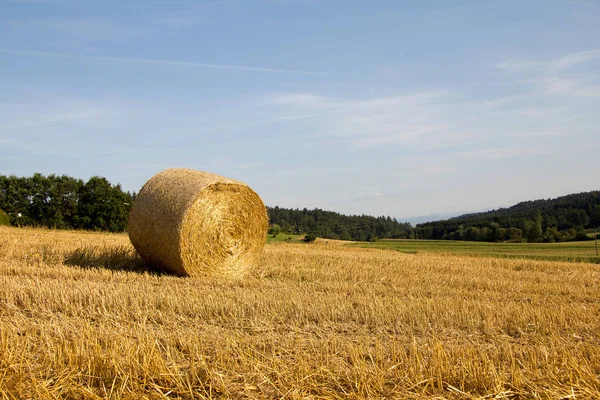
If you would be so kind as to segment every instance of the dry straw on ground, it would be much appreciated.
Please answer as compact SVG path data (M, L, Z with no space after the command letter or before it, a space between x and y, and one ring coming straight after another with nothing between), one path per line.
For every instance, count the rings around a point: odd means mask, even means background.
M211 274L235 276L242 275L258 263L265 243L268 220L265 207L261 199L253 190L243 183L214 174L186 169L169 169L154 176L142 188L132 208L128 227L130 240L138 252L148 263L160 266L175 274L193 276Z
M397 252L339 246L278 243L266 246L261 266L242 279L212 276L184 279L166 275L132 272L139 261L125 235L0 227L0 400L111 399L400 399L493 400L600 399L600 264L483 258L430 253L406 254ZM84 269L63 263L75 252ZM86 268L91 264L110 268Z

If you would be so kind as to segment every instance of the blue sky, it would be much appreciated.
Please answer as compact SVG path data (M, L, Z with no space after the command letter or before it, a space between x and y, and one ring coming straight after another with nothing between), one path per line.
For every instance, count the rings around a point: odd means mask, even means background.
M454 1L250 0L151 1L0 0L0 173L27 176L35 172L65 174L85 179L100 174L130 190L137 190L154 174L172 166L205 170L244 181L254 188L268 205L327 209L352 214L390 215L400 217L479 210L576 192L599 189L598 154L600 150L600 1Z

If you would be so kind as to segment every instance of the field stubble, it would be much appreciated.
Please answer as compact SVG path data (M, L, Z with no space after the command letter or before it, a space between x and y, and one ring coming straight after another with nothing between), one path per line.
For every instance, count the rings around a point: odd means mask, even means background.
M131 248L126 235L6 228L0 228L0 398L115 398L462 398L600 398L600 266L594 264L414 254L326 245L280 244L267 245L261 267L246 278L181 278L149 272Z

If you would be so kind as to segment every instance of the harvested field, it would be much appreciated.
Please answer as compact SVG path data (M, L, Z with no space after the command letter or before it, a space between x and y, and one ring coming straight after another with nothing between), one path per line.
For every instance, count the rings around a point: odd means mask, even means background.
M0 227L0 399L104 398L410 398L600 398L600 266L595 264L487 258L422 253L414 254L341 246L280 243L266 246L262 265L245 278L183 278L153 273L135 254L126 235L68 232Z

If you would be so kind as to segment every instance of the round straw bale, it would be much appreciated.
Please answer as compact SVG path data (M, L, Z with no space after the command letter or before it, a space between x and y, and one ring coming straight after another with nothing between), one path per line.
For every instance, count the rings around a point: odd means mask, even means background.
M186 169L169 169L154 176L143 186L132 207L129 219L128 232L132 244L145 261L178 275L191 276L214 274L233 276L241 276L258 263L265 243L268 224L266 209L260 197L248 186L240 182L211 173Z

